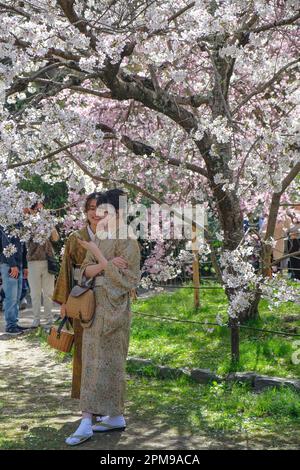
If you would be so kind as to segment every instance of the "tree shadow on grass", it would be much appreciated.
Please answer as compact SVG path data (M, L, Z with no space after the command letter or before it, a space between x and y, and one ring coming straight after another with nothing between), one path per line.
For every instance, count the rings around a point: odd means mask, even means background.
M38 426L31 428L29 436L24 439L24 445L26 449L41 450L111 450L119 448L119 443L122 438L122 432L111 432L104 435L94 433L93 437L87 441L77 446L70 446L65 443L65 439L72 434L80 424L80 420L67 422L58 429L54 427L45 425L46 426Z
M127 428L125 432L97 433L88 441L79 446L72 447L65 445L65 439L75 431L80 421L78 401L70 399L71 373L64 364L56 364L52 357L47 357L47 352L41 351L38 341L25 345L20 342L21 352L24 356L24 360L10 360L0 364L1 393L0 424L2 436L0 434L0 447L8 449L55 449L66 450L89 449L94 450L133 449L177 449L181 450L216 449L277 448L294 448L288 434L282 435L270 429L259 429L256 435L248 439L246 433L217 431L202 409L201 395L196 401L194 397L180 395L180 386L174 381L161 381L151 378L143 378L143 384L139 378L132 376L128 380L129 396L127 403ZM197 426L192 420L196 416L198 420ZM13 350L7 352L13 355Z
M74 422L68 422L58 429L47 425L43 426L38 426L31 428L29 436L25 437L24 442L24 448L36 450L93 450L97 451L118 450L160 450L164 449L173 450L206 450L213 449L217 450L221 449L228 450L241 450L249 448L263 449L272 448L276 449L290 447L288 448L299 449L299 445L291 443L288 438L278 442L278 436L272 434L267 432L249 440L233 438L228 436L213 437L204 432L198 432L197 436L184 434L178 428L177 430L171 429L167 422L154 423L150 426L143 422L131 417L127 422L128 430L124 432L95 433L91 439L78 446L69 446L65 444L65 439L74 432L80 421Z

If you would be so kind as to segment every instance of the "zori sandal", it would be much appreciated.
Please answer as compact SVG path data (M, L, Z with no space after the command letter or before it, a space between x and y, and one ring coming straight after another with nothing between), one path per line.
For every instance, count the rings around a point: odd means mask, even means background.
M72 435L68 437L65 441L67 445L73 446L78 445L86 441L92 437L94 435L92 434L79 435L77 434L72 434Z
M101 421L91 427L94 432L104 432L119 431L123 431L126 429L126 425L124 426L114 426L107 423L105 422L101 422Z

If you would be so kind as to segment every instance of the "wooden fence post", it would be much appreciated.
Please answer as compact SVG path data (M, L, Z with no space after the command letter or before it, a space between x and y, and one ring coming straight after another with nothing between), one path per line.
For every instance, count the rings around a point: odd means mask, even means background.
M236 363L239 362L240 355L239 346L240 341L239 330L238 320L233 318L230 322L231 336L231 359L232 363Z
M199 292L200 290L200 280L199 259L199 252L197 246L196 226L193 223L192 229L193 233L192 242L193 262L193 266L192 267L193 271L194 303L194 308L199 310L200 306Z

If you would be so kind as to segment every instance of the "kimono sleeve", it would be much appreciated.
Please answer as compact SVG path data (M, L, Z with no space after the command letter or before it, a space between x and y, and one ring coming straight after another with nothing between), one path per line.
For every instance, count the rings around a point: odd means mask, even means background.
M80 272L78 281L78 285L84 285L87 279L88 279L85 274L85 271L88 266L98 264L97 260L95 258L92 253L88 250L87 250L85 258L80 268Z
M121 256L125 258L128 264L128 269L122 269L117 267L109 260L104 272L104 283L103 287L109 290L113 290L120 295L123 295L138 286L140 279L140 249L137 241L131 239L127 240L119 240L118 253L116 256Z
M70 251L71 245L71 238L69 238L66 243L63 258L61 263L60 270L55 286L54 292L52 298L53 301L62 304L66 303L69 293L71 289L72 277L71 255Z

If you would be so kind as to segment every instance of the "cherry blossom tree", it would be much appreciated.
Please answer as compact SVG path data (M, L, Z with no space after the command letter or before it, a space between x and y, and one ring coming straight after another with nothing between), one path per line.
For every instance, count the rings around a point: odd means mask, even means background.
M65 179L72 190L101 183L131 188L139 197L160 203L176 204L189 202L204 203L209 213L218 220L220 231L216 234L207 234L207 240L216 235L222 242L218 271L229 299L230 318L243 320L256 315L260 295L270 296L275 301L292 299L292 292L280 278L264 279L271 266L272 239L276 222L282 211L282 203L289 203L298 187L297 176L300 169L299 146L299 90L299 3L295 0L179 0L175 3L167 0L102 0L34 0L26 1L0 0L1 82L1 184L6 187L15 186L25 174L37 173L49 181ZM268 219L267 231L260 241L261 272L257 273L249 262L252 235L244 232L243 221L248 215L261 211ZM7 208L8 200L3 193L0 205Z

